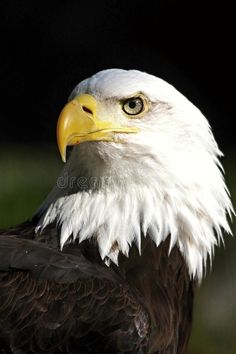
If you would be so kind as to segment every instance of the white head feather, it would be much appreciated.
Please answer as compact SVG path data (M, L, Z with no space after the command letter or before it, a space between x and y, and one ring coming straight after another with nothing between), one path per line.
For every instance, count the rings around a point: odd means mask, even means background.
M55 221L61 226L61 248L67 242L77 238L81 241L92 237L96 238L102 258L117 262L118 253L122 252L128 256L130 246L134 241L140 250L141 234L149 235L157 246L170 235L171 239L170 249L177 244L185 259L191 276L201 279L208 255L212 257L214 247L222 237L222 230L231 233L227 220L227 214L231 215L233 211L228 192L224 182L218 157L222 155L214 139L208 122L198 109L172 86L157 77L134 70L127 71L118 69L102 71L80 83L73 91L70 98L82 93L89 93L103 103L103 119L118 121L127 125L135 125L141 130L136 134L128 134L123 137L124 143L96 142L87 142L75 147L53 190L49 195L40 210L41 217L37 230L45 227ZM131 119L124 115L119 101L139 92L143 93L150 101L150 108L141 119ZM113 244L119 245L115 250Z

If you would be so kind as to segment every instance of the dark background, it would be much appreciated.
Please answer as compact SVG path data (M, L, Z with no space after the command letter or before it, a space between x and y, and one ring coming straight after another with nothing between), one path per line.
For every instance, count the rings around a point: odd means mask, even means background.
M225 2L177 1L164 0L160 1L126 1L110 0L93 2L75 0L53 1L1 0L1 5L0 82L1 122L0 137L1 141L12 142L21 142L54 141L56 120L60 111L73 87L81 80L102 69L114 67L139 69L161 77L171 83L199 107L210 121L218 142L223 149L231 148L234 143L235 117L235 40L234 9Z
M114 67L143 70L167 80L199 107L211 123L216 139L226 156L222 161L226 171L226 181L236 206L235 122L236 113L235 102L236 63L235 46L235 9L226 2L166 0L160 1L107 0L103 1L57 0L0 0L0 227L8 227L19 223L32 216L54 184L62 165L56 146L56 124L58 116L72 89L78 82L100 70ZM212 271L207 274L200 289L196 293L193 328L188 354L236 354L236 247L235 238L225 237L225 247L217 248ZM235 222L232 230L236 234Z

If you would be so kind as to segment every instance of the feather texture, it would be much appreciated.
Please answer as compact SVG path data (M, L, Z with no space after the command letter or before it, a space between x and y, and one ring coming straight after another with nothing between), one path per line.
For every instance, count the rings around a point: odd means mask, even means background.
M101 259L95 243L86 240L79 244L68 244L61 253L58 247L55 225L45 229L36 241L33 223L29 222L17 228L0 232L0 349L10 353L126 353L137 353L180 354L184 353L190 335L194 284L190 279L186 265L178 249L174 247L169 255L169 238L157 247L149 237L142 239L141 258L136 246L131 247L129 258L119 255L119 267L113 264L108 268Z
M44 243L33 240L34 234L34 228L29 224L15 231L2 232L0 236L0 349L13 353L114 353L118 352L127 353L147 353L150 329L149 314L136 298L135 293L124 281L108 268L98 264L90 262L83 256L81 251L77 248L75 254L65 253L48 246L47 234L43 235Z

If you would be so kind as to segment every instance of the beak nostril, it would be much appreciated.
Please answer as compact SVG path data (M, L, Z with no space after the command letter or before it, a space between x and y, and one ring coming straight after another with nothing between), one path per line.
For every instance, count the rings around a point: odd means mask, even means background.
M82 106L83 111L87 112L85 113L93 114L92 110L89 108L85 106Z

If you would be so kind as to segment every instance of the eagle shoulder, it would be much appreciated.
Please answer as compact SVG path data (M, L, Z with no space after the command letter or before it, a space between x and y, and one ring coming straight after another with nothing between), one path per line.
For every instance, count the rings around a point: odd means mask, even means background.
M15 229L1 231L0 243L0 336L2 349L25 353L35 353L44 352L53 353L57 351L65 353L109 353L113 352L130 353L146 353L150 331L150 323L149 314L138 300L134 292L110 269L87 260L80 251L75 254L65 253L51 247L46 244L29 238L30 232L30 226L25 224Z

